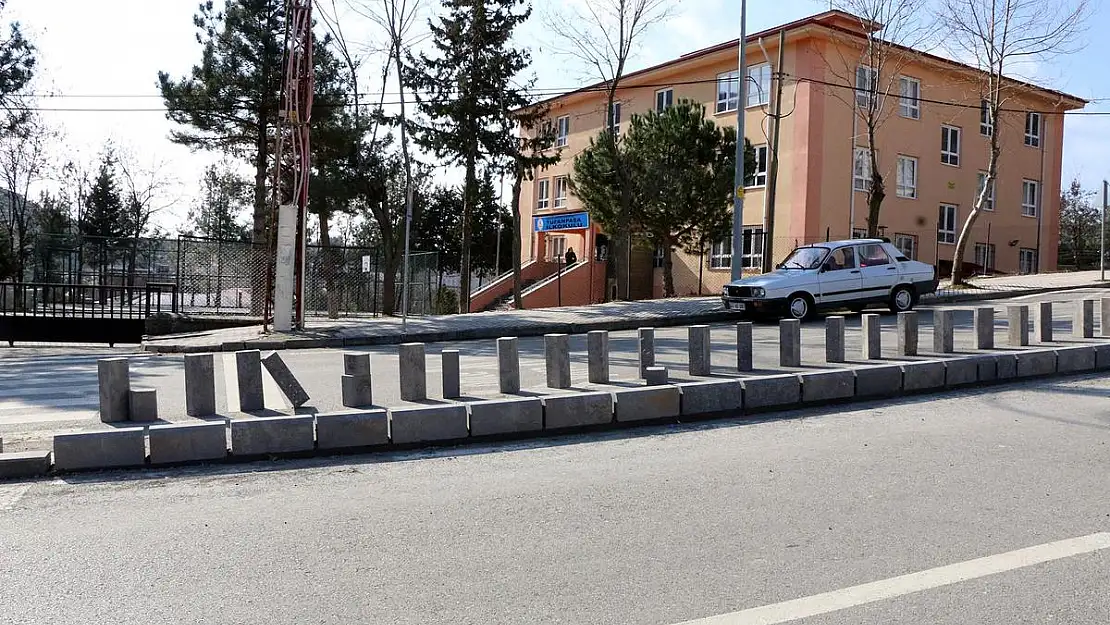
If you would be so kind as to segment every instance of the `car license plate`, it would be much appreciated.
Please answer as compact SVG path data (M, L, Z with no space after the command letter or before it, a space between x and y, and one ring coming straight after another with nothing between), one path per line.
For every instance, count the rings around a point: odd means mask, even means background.
M737 303L733 302L735 303L731 303L731 308L735 310L743 311L746 310L746 304L742 303Z

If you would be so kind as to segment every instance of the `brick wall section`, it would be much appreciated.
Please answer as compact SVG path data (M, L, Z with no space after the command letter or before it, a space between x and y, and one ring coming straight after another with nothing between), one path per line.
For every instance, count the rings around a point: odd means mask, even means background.
M560 287L559 281L554 279L538 285L524 295L523 302L526 309L560 307L560 288L561 290L561 306L577 306L603 302L604 294L606 261L594 261L592 265L592 294L591 291L590 262L580 262L562 275Z
M513 284L512 275L507 276L487 285L472 295L470 306L471 312L478 312L483 310L498 299L512 292ZM526 261L521 268L521 278L522 282L529 280L538 280L554 272L556 268L555 264L544 261Z

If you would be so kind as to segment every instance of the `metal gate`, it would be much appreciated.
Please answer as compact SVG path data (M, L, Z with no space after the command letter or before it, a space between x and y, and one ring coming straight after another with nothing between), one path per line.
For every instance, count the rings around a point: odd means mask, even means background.
M148 282L142 286L86 285L51 283L0 283L0 340L7 341L10 346L17 342L67 342L90 343L140 343L145 329L146 319L153 314L177 311L177 286L172 283Z

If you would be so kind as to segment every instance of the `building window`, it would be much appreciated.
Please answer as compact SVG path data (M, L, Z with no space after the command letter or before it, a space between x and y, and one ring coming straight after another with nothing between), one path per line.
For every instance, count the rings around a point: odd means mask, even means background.
M855 154L853 172L853 189L856 191L863 191L865 192L870 190L872 181L870 152L867 148L855 147Z
M666 252L665 247L660 245L653 250L652 263L653 268L660 268L664 267L664 261Z
M557 119L556 147L564 147L568 145L570 124L570 116L562 116Z
M546 236L547 260L551 262L560 262L564 260L566 249L566 237L562 235Z
M897 178L897 187L896 192L898 197L914 199L917 197L917 159L913 157L899 155L898 159Z
M615 135L619 135L620 131L621 117L621 112L622 106L620 102L613 102L609 117L609 131Z
M747 269L762 269L764 246L764 234L761 226L744 226L741 231L742 235L742 268ZM731 268L732 250L732 235L713 244L710 251L709 264L710 269L722 269Z
M1028 146L1035 147L1040 147L1042 120L1040 113L1032 112L1026 113L1025 128L1024 144Z
M768 145L764 145L754 146L754 150L756 158L756 166L752 186L757 187L766 186L767 182L768 162Z
M732 247L732 237L730 236L713 244L710 249L709 264L710 269L723 269L731 267Z
M545 178L537 181L537 195L536 206L537 210L545 210L549 208L550 204L550 180Z
M960 162L960 128L951 126L941 126L941 162L953 166L959 166Z
M921 90L920 81L914 78L903 76L899 78L900 93L899 108L899 114L903 117L911 119L920 119L920 100Z
M1038 212L1039 182L1030 180L1022 180L1022 215L1029 217L1036 217Z
M994 128L990 113L990 106L987 100L981 100L980 119L980 134L987 137L992 137Z
M974 252L975 256L974 263L979 266L984 274L992 273L995 266L995 244L976 243Z
M673 89L666 89L657 91L655 95L655 111L661 113L673 106Z
M746 96L746 107L764 105L768 104L770 100L771 80L771 66L767 63L747 67L747 75L749 82L747 86L748 90Z
M917 260L918 237L915 235L896 233L893 242L895 246L903 255L912 260Z
M852 228L851 239L861 239L868 238L868 233L867 229L863 228Z
M566 176L555 177L555 187L554 208L558 209L567 207L568 179Z
M988 211L993 211L995 208L995 181L992 180L988 193L981 208ZM987 172L978 172L978 178L976 196L976 201L978 201L978 197L982 192L987 176Z
M1020 248L1019 253L1019 273L1024 274L1029 274L1036 273L1038 269L1037 252L1035 249L1027 248Z
M869 110L873 104L878 78L876 70L867 66L858 66L856 73L856 102L859 107Z
M948 204L941 204L939 208L937 234L939 243L952 244L956 243L956 230L957 206Z
M737 110L739 103L739 75L738 70L717 75L717 94L716 113L723 113Z

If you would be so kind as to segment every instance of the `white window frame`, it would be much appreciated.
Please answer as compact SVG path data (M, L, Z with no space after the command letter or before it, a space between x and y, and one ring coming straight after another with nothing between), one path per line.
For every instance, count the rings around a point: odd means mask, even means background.
M907 76L899 76L899 83L900 94L899 105L899 113L901 117L909 119L919 120L921 115L921 108L920 104L921 94L921 83L919 79Z
M905 155L899 155L897 164L896 185L896 193L897 197L912 199L917 199L918 173L918 158ZM909 180L907 180L907 170L906 165L909 165Z
M664 268L665 253L666 251L663 245L657 245L653 251L652 256L652 262L653 268Z
M859 65L856 69L855 81L856 93L856 102L857 106L869 109L872 103L873 93L876 89L876 84L878 79L877 72L874 68L866 65Z
M734 71L718 74L717 79L717 84L716 113L718 114L738 111L740 95L739 72L735 70Z
M548 178L537 179L536 198L536 207L537 211L549 210L550 206L550 179Z
M985 137L990 137L993 135L994 127L990 115L990 106L988 100L981 100L980 113L980 134Z
M567 248L567 237L564 235L548 235L545 242L548 261L562 261Z
M556 123L556 147L564 147L568 145L569 140L570 118L569 114L557 118Z
M566 208L567 207L569 180L567 176L559 176L554 178L554 186L555 188L553 206L556 209Z
M1022 216L1034 218L1037 217L1039 209L1039 192L1040 182L1034 180L1022 179L1022 208L1021 212Z
M731 269L732 247L732 239L731 235L720 241L714 242L711 246L709 256L709 269Z
M619 135L621 123L622 105L621 101L614 101L607 115L607 119L609 130L615 135Z
M893 240L894 246L904 255L912 260L917 260L918 240L917 235L899 233L895 233Z
M992 272L996 266L996 246L992 243L982 243L976 242L974 252L974 260L975 264L983 268L984 274Z
M749 82L746 97L746 108L760 106L769 104L770 100L771 80L772 76L770 63L763 63L747 67L747 78Z
M872 182L870 151L867 147L855 147L853 163L853 191L869 192Z
M1040 147L1041 143L1041 137L1043 126L1043 118L1039 112L1027 112L1026 115L1025 127L1024 144L1031 147Z
M763 262L765 236L761 226L743 226L741 230L742 236L742 268L747 269L761 269Z
M868 238L868 230L865 228L853 228L850 238L853 239L863 239Z
M756 158L756 169L754 173L752 185L747 188L765 187L768 180L768 146L764 144L753 146Z
M982 206L982 210L991 211L995 211L995 193L997 180L993 180L991 184L985 204ZM987 172L980 171L977 178L976 199L977 200L979 194L982 190L985 180L987 176Z
M958 226L958 206L953 204L940 203L938 210L938 219L937 232L938 242L942 244L954 245L956 241L956 229ZM941 226L949 226L946 228Z
M949 166L960 167L960 156L962 135L962 131L960 127L945 125L941 125L941 163Z
M655 91L655 110L657 113L661 113L674 105L674 92L673 88L666 88ZM660 105L660 97L663 96L665 101L661 107Z
M1019 248L1019 274L1032 274L1038 272L1038 267L1037 250L1033 248Z

